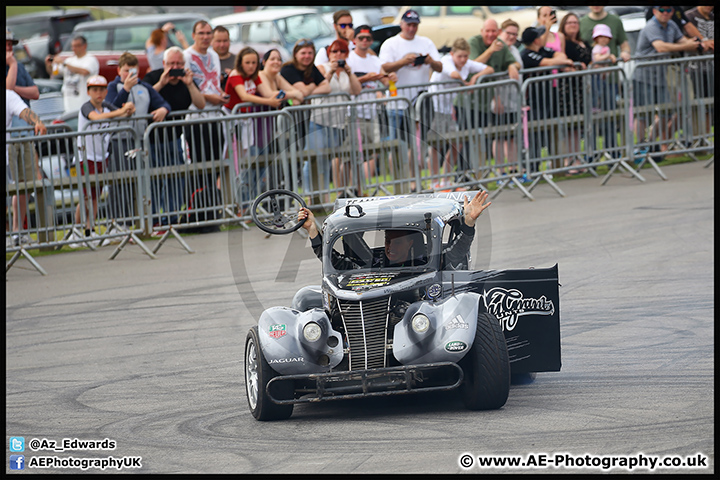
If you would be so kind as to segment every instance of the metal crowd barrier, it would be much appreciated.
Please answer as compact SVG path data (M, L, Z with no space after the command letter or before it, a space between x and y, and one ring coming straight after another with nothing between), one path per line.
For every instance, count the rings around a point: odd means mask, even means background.
M686 154L696 159L695 153L712 151L714 143L713 121L714 115L714 55L702 55L677 58L660 58L637 62L634 68L631 85L633 92L631 98L635 125L636 145L637 152L642 159L637 168L648 162L662 178L667 179L656 163L669 154Z
M165 121L146 125L149 115L99 123L112 125L97 132L68 132L66 126L49 126L49 135L35 138L29 128L10 129L15 134L32 136L10 139L12 179L5 184L10 232L6 232L6 251L14 253L7 270L23 255L44 275L44 270L27 252L33 249L55 249L78 243L91 248L119 241L111 260L132 240L151 258L172 234L190 254L192 250L177 232L249 221L251 200L268 189L282 187L301 193L314 208L331 206L335 196L391 194L464 187L483 188L497 181L496 195L509 185L533 201L532 190L543 180L564 197L553 176L586 170L598 177L597 167L608 166L603 185L620 168L644 182L639 172L645 162L666 179L653 157L674 153L694 154L713 150L714 142L714 55L666 59L633 59L632 68L625 65L552 74L554 67L521 70L523 84L497 74L465 88L456 82L399 87L397 96L358 101L346 95L308 97L309 103L276 110L250 104L239 104L229 116L216 109L200 118L195 110L172 112ZM104 172L78 171L74 159L84 159L88 142L103 135L111 136L108 166ZM93 223L97 236L79 241L72 234L83 238L87 204L91 212L95 202L99 210ZM139 234L161 236L152 253L139 238ZM27 209L27 225L13 226L13 218ZM79 192L94 188L100 192L96 200ZM49 173L43 176L38 168L34 151ZM662 135L663 127L674 135ZM385 88L363 93L386 92Z
M26 257L41 274L46 273L27 251L34 249L58 249L68 246L84 246L94 249L121 237L121 246L132 240L152 258L155 257L137 236L139 230L132 228L113 230L116 220L108 209L107 200L108 186L125 182L142 182L141 178L133 172L121 175L97 168L95 162L87 159L88 151L96 148L105 149L103 137L118 134L132 137L135 133L129 126L106 127L99 132L92 131L51 133L40 137L21 137L8 140L10 176L6 181L6 195L8 206L10 232L6 232L6 251L14 254L5 269L10 269L20 256ZM93 233L91 237L85 237L85 229L88 222ZM142 209L135 207L133 214L142 218ZM110 258L115 258L122 248L117 248ZM97 217L90 213L97 211Z

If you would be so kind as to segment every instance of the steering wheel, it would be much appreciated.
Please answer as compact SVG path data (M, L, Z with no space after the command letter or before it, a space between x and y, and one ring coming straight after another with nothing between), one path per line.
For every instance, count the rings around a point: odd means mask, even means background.
M252 219L258 227L266 233L275 234L288 234L294 232L300 228L304 222L304 220L299 221L297 217L300 209L307 206L301 196L294 192L283 189L274 189L263 193L256 198L251 208Z

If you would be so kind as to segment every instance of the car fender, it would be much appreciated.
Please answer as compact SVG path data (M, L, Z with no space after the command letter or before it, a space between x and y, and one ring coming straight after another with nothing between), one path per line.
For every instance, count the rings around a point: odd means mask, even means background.
M279 373L285 375L328 372L332 368L338 365L343 357L343 346L342 337L340 333L332 329L330 322L324 310L316 308L303 312L288 307L274 307L266 310L261 315L258 326L261 347L264 355L270 367ZM319 339L313 342L306 340L303 334L304 327L311 321L317 323L321 329L321 334Z
M393 354L398 361L403 364L413 364L449 361L456 362L463 358L471 348L475 337L480 296L475 293L468 292L451 296L438 302L417 302L410 305L401 321L394 327L393 348ZM412 318L420 313L428 317L430 324L428 330L423 333L416 333L412 327Z

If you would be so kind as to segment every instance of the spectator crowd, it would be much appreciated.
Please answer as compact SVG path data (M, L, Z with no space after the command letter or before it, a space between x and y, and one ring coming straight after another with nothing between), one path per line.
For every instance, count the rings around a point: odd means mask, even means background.
M587 15L567 14L558 19L552 6L539 7L535 24L523 30L511 19L499 25L492 17L486 20L475 37L456 39L447 55L441 55L431 40L422 35L422 17L412 9L403 14L399 34L386 40L377 53L370 49L374 31L367 25L355 26L349 10L338 10L332 19L336 37L330 45L315 45L309 38L296 41L290 59L283 59L276 48L261 54L249 46L231 55L229 30L201 20L193 25L191 43L171 23L153 31L145 46L150 66L147 72L138 72L138 58L127 52L120 58L117 77L110 80L98 75L98 60L87 52L87 40L80 35L72 39L73 56L60 63L48 55L45 69L54 77L63 79L62 92L66 111L78 111L80 123L117 117L145 117L133 123L141 135L149 123L165 121L171 112L188 111L196 118L210 118L222 114L273 110L304 103L331 105L336 94L346 94L360 101L381 98L398 90L412 102L422 91L439 92L455 81L462 85L476 84L483 76L504 74L511 79L521 81L538 76L592 68L631 60L631 48L620 18L599 6L591 6ZM422 114L428 125L412 125L405 101L387 103L387 128L380 130L376 113L368 107L360 108L358 132L347 132L342 109L322 114L317 109L299 126L304 148L325 152L348 144L351 135L357 135L356 144L373 143L381 139L427 137L429 129L446 132L518 122L514 115L522 99L507 97L471 107L479 110L470 115L459 102L437 96ZM255 156L272 150L272 122L252 124L238 122L230 139L213 122L175 127L177 133L152 146L152 166L171 166L184 162L180 135L184 132L190 157L196 161L219 158L231 151ZM714 53L714 7L653 6L647 10L647 25L640 31L635 57L674 52ZM351 187L359 182L352 175L373 175L379 167L375 154L366 156L363 168L353 172L346 160L332 155L319 155L302 165L302 183L315 189L328 189L331 177L336 187ZM530 121L580 113L584 99L581 84L560 80L541 95L529 91ZM26 106L39 95L32 79L13 55L14 36L6 30L6 89L17 94ZM124 153L138 146L104 140L85 160L98 171L133 169ZM163 180L153 185L152 212L175 211L191 200L182 196L185 186L177 181ZM469 146L451 142L444 148L431 148L428 167L433 174L469 168L461 154ZM660 75L647 75L634 79L635 106L668 101L667 79ZM593 109L600 110L615 109L618 84L610 78L593 78ZM516 163L516 138L505 138L487 146L497 161ZM256 195L268 175L264 168L243 173L236 161L236 174L243 175L247 200ZM217 175L209 172L195 179L190 192L209 192L219 187ZM540 149L558 140L535 133L530 137L531 158L540 158ZM616 147L615 125L603 124L605 147ZM575 128L563 148L578 151L583 131ZM660 132L664 139L673 134L671 121L662 117ZM647 127L642 120L635 122L636 135L643 139ZM313 185L312 168L321 173L324 185ZM90 221L85 225L86 237L94 235ZM173 224L178 218L164 217L161 224ZM14 223L18 215L15 198L12 203ZM13 114L23 112L13 98ZM402 167L404 160L399 158L390 164ZM171 34L182 47L170 45ZM715 84L705 85L707 97ZM117 204L116 210L120 216L124 207ZM88 211L86 217L91 220L96 212ZM212 194L203 201L212 202Z

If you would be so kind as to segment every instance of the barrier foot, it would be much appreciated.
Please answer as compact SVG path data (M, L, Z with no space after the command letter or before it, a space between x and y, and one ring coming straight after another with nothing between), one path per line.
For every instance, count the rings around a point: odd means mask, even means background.
M709 168L714 162L714 155L713 155L704 166L703 168Z
M6 274L13 265L14 265L21 255L25 257L34 267L41 275L45 276L49 275L47 273L27 251L22 247L19 249L13 256L6 266Z
M650 155L647 155L642 162L638 165L637 170L631 168L629 169L631 173L636 172L640 170L644 163L649 163L658 174L662 180L669 180L664 174L660 168ZM629 165L625 164L626 168Z
M561 197L566 197L566 194L558 187L556 183L552 181L552 176L544 173L539 177L546 181Z
M516 178L518 177L511 177L512 182L513 182L516 186L523 194L526 197L531 201L534 201L535 199L532 195L528 189L526 189L522 182L521 182Z
M605 185L618 168L622 168L639 180L639 181L644 182L647 180L642 176L634 169L624 160L620 160L620 161L614 164L613 165L605 176L600 185Z
M109 260L113 260L124 248L131 239L137 245L152 259L156 259L157 258L137 236L136 234L131 232L128 236L124 237L122 241L118 246L113 253L109 258Z
M186 251L190 254L196 253L184 240L179 234L175 228L170 227L164 234L158 242L152 252L155 255L161 247L166 241L169 237L172 234Z

